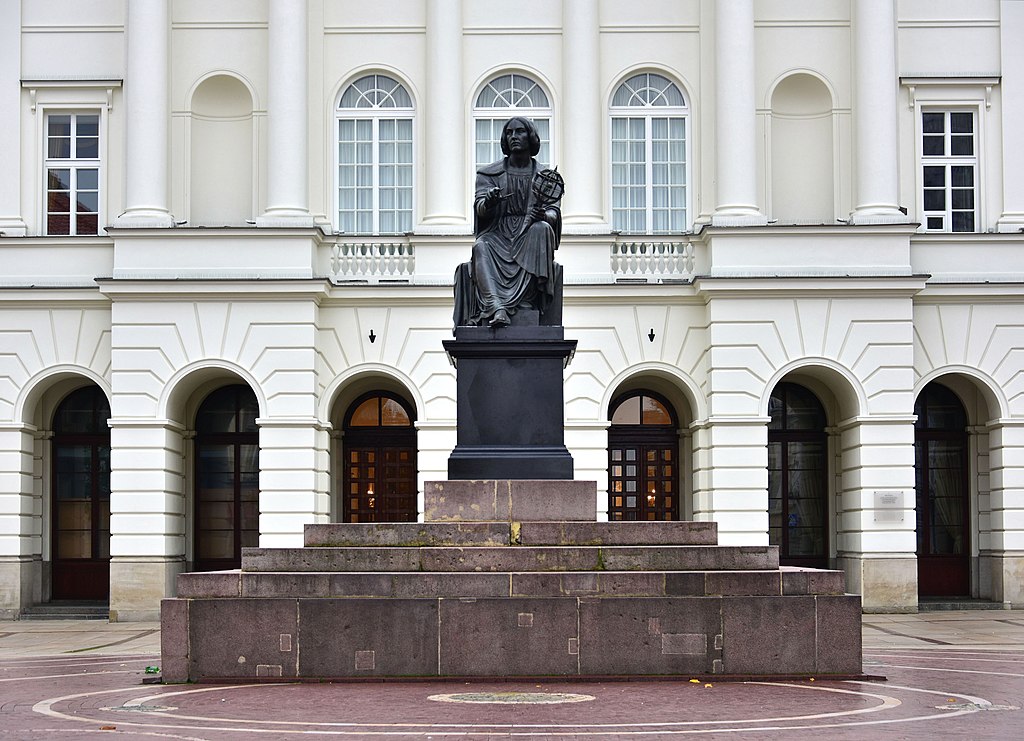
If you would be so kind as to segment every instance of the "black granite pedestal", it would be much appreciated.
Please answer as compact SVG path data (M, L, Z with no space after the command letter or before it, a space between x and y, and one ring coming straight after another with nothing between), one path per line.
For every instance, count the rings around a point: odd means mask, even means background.
M563 370L575 352L576 340L565 340L562 326L512 326L496 329L485 327L456 327L454 339L443 343L457 370L457 443L447 463L450 480L503 479L573 479L573 460L564 443L564 411Z

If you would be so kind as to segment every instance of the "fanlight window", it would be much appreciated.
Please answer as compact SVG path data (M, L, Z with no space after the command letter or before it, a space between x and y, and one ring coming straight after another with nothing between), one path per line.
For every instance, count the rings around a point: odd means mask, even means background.
M338 227L341 232L353 234L398 234L412 231L413 222L413 102L407 90L397 81L385 75L374 74L360 78L347 87L341 96L337 114L337 145L338 149L337 190Z
M663 76L653 73L641 73L628 78L615 91L611 104L611 176L613 229L626 233L669 233L685 231L689 227L688 128L689 113L684 96L678 86Z
M532 119L536 125L541 139L541 146L537 159L541 164L551 163L550 135L551 109L548 96L536 81L522 74L511 73L494 78L484 86L477 97L474 110L475 132L475 163L477 168L501 159L500 136L505 122L511 117L517 115Z

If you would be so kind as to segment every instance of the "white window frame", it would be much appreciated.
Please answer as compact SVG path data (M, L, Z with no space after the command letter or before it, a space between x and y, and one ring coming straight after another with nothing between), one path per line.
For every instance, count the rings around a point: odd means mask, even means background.
M47 175L48 163L56 161L48 157L47 121L50 115L78 114L99 115L99 155L97 161L98 176L97 235L52 235L59 239L67 238L82 239L105 237L105 227L110 221L107 211L111 196L108 175L110 156L110 114L114 107L115 92L121 87L121 80L23 80L22 89L28 93L29 109L35 120L35 143L33 149L37 158L31 172L31 182L26 184L26 188L31 188L35 205L33 212L37 224L29 226L30 232L47 237Z
M97 110L91 110L70 112L49 111L45 117L44 126L43 197L42 229L46 236L97 236L101 228L100 223L100 142L103 136L101 121L102 117ZM69 172L68 191L69 195L68 212L68 233L51 233L49 225L51 213L49 201L49 175L52 170L65 170ZM67 118L69 123L68 136L68 157L51 156L50 149L51 140L50 131L50 123L58 117ZM96 230L82 233L78 220L79 214L76 206L79 200L79 193L96 193ZM83 157L78 149L79 129L86 118L96 118L96 157ZM81 183L81 176L86 171L95 171L96 179L95 188L84 188Z
M415 104L407 84L392 74L384 72L368 72L356 76L343 86L338 96L333 124L332 145L334 156L334 175L333 220L337 232L356 235L402 235L411 232L415 228L417 209L417 158ZM371 162L371 229L367 230L344 231L342 226L340 133L341 121L369 121L371 126ZM410 131L411 157L408 163L394 163L410 166L411 200L407 229L381 232L380 183L381 168L380 153L380 125L383 120L408 120ZM366 107L342 107L341 102L345 94L353 85L367 77L386 78L398 84L410 101L410 106L387 106L372 102ZM358 216L358 206L354 212Z
M608 163L607 192L610 222L614 231L625 234L672 234L692 231L693 218L692 117L689 103L683 87L669 75L657 70L633 71L619 80L612 90L608 111ZM684 212L681 230L653 230L654 213L653 194L653 119L679 119L683 120L684 136L684 159ZM614 181L614 119L644 119L644 153L645 181L644 228L640 230L619 229L614 225L616 210L614 196L616 185ZM640 75L653 75L663 78L673 85L683 99L683 105L614 105L612 101L622 86Z
M976 233L980 231L978 133L979 118L976 111L969 108L957 107L939 107L928 106L921 109L920 142L921 155L919 160L920 180L920 193L922 226L924 231L934 233ZM973 194L973 229L954 231L952 167L971 167L972 181L970 189ZM951 127L951 114L966 114L971 116L972 124L972 155L960 155L952 154L951 145L952 136ZM943 167L945 171L943 188L944 198L944 207L943 211L927 210L924 203L926 191L936 189L925 185L924 170L930 167ZM925 133L923 124L924 116L929 114L942 114L944 121L944 153L940 155L924 154L924 139L931 136ZM941 219L941 226L933 229L930 225L930 220ZM955 209L962 212L967 209Z
M902 77L900 83L907 92L907 110L912 119L909 130L913 131L913 148L914 156L912 181L904 178L902 188L913 187L913 196L917 211L915 221L920 221L919 234L955 234L968 235L986 232L990 227L987 211L987 194L998 189L998 183L992 180L997 168L986 168L988 144L989 113L991 109L993 89L999 85L1000 80L996 77L935 78L930 77ZM924 201L923 167L931 160L936 164L944 158L923 156L923 116L924 112L972 112L974 116L974 130L975 153L971 159L974 165L975 223L973 232L952 232L951 218L946 216L943 230L928 229ZM901 136L907 136L908 128L903 127ZM909 196L908 190L900 190Z
M473 99L471 148L472 155L470 159L474 173L480 167L503 158L499 140L491 139L491 158L486 162L477 161L477 123L481 121L492 121L492 132L496 124L500 127L509 119L518 116L531 119L535 122L542 120L547 122L548 134L547 140L542 137L541 152L537 155L538 164L547 167L557 163L553 138L554 126L554 115L550 94L543 84L533 75L518 71L504 71L489 77L478 89ZM486 89L505 77L518 77L529 81L545 98L546 106L532 105L535 101L531 100L529 105L522 105L522 96L517 100L509 100L508 106L479 106L480 97Z

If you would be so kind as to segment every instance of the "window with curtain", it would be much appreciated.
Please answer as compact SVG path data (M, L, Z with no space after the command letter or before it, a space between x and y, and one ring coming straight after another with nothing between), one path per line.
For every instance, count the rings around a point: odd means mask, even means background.
M46 116L45 197L45 230L47 235L98 235L100 148L100 116L98 112L87 113L51 113Z
M337 144L338 150L337 191L337 225L340 232L351 234L401 234L411 231L413 226L413 100L401 83L385 75L374 74L361 77L343 90L337 111Z
M623 233L638 234L684 232L689 227L688 128L689 109L680 88L662 75L642 72L627 79L615 90L610 107L612 213L613 229Z
M977 161L976 118L973 111L941 111L927 110L922 112L922 190L924 223L926 231L949 232L974 232L978 230L977 195L978 184Z
M537 82L522 74L512 73L496 77L486 84L477 97L474 109L475 153L475 169L503 158L500 146L501 131L506 121L513 116L521 116L532 119L536 125L542 143L536 160L542 165L549 165L552 160L550 134L552 113L548 96Z

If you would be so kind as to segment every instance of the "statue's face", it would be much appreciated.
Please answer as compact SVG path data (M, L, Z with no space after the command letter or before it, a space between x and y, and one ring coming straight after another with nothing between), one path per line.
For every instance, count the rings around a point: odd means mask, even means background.
M507 142L510 152L516 152L529 151L529 132L524 123L516 118L508 127L506 134Z

